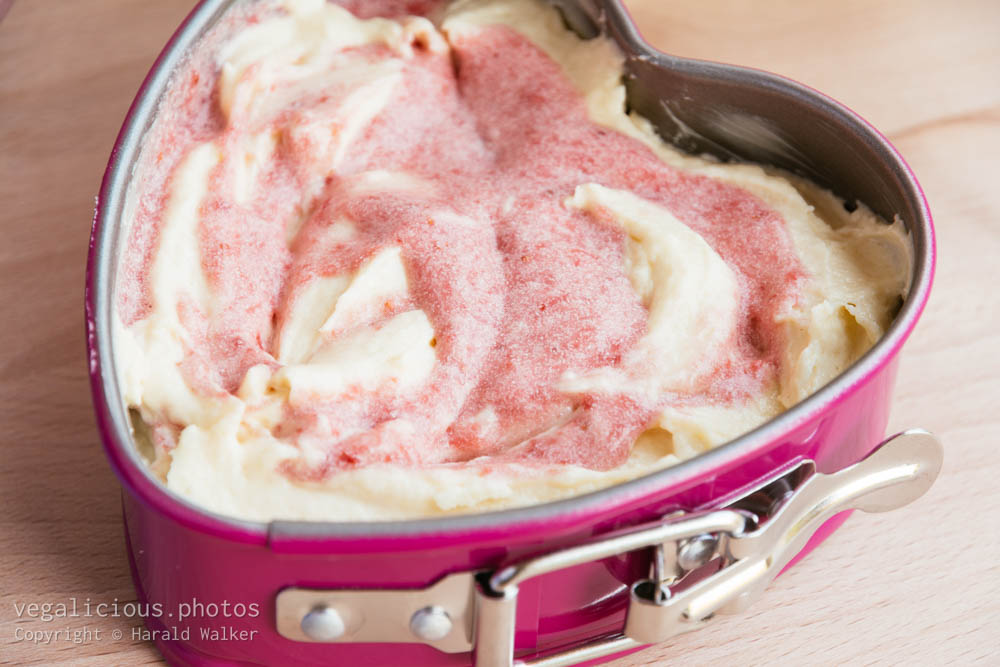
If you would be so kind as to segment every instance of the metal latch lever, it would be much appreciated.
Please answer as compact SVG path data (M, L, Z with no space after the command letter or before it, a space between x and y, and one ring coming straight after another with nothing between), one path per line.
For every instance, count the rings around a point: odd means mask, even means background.
M902 507L924 494L936 478L942 464L943 450L936 437L923 430L911 430L890 438L861 462L832 474L813 474L801 482L759 526L744 513L734 509L678 517L650 528L545 555L498 570L488 578L480 577L476 597L475 667L508 667L514 664L513 642L518 584L540 574L648 547L677 543L702 534L718 534L714 556L722 561L717 572L675 594L661 581L649 579L633 583L623 636L602 640L541 659L520 663L534 667L558 667L617 653L643 644L656 643L702 626L716 613L739 613L754 601L824 522L843 510L858 509L868 512L882 512Z

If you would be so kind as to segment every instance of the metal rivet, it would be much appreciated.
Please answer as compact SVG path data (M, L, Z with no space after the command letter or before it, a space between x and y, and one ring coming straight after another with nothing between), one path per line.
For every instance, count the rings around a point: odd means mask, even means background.
M418 610L412 616L410 620L410 628L414 635L424 640L431 641L442 639L450 633L453 623L448 613L443 608L435 606L429 606Z
M679 567L686 571L695 569L707 563L715 551L718 539L710 534L701 534L685 541L678 547L677 563Z
M346 629L345 624L341 616L335 609L324 606L319 606L310 611L303 617L300 626L306 636L316 641L334 641L344 635Z

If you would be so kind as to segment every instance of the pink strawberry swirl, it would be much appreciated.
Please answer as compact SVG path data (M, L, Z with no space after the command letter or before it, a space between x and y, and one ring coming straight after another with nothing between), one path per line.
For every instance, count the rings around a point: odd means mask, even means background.
M195 144L213 141L224 157L212 171L197 230L203 270L214 300L211 314L182 301L178 311L190 338L181 367L186 383L207 396L235 393L252 366L281 367L276 349L280 329L305 289L319 278L354 272L382 249L399 246L410 291L405 298L385 301L373 324L418 307L434 328L435 364L426 382L405 392L350 390L338 396L285 406L274 437L323 450L322 459L286 461L282 472L297 480L322 480L339 471L378 463L433 465L573 464L600 471L624 464L635 441L665 406L743 401L777 381L784 338L775 322L778 311L797 298L804 273L780 214L740 187L670 167L639 141L592 122L583 99L559 65L525 37L500 25L454 39L444 54L416 42L387 104L352 142L345 158L330 172L307 137L281 131L292 117L322 118L351 91L333 88L308 92L267 120L279 136L273 157L260 174L251 199L238 203L232 196L237 147L262 124L223 117L216 92L218 73L208 58L194 58L175 85L172 111L162 114L154 134L156 165L147 172L125 263L126 289L120 290L120 314L127 327L152 309L149 276L173 171ZM561 377L616 366L626 375L644 372L623 362L647 329L647 311L629 280L622 259L627 235L612 217L574 209L563 204L583 182L628 191L666 209L702 237L733 271L739 287L738 322L723 348L691 370L693 382L683 390L650 398L627 392L568 392L560 388ZM421 189L376 191L349 187L359 175L374 170L406 173L429 186ZM373 63L398 57L386 46L366 44L351 53ZM153 426L158 442L169 450L182 426L165 419ZM327 233L332 225L347 218L357 231L347 240ZM303 195L319 174L324 179L320 194L302 206ZM414 427L405 431L392 427L402 418ZM488 425L476 416L491 410Z

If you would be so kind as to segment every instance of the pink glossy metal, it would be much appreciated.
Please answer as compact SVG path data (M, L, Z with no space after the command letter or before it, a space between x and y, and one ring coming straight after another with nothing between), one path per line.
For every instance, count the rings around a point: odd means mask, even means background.
M140 600L159 607L145 619L164 655L173 664L196 665L468 665L469 654L445 654L425 645L298 643L279 636L275 629L275 595L284 588L423 588L449 573L496 567L511 559L545 552L618 529L656 520L673 511L717 506L763 478L810 458L820 472L834 472L865 457L883 438L900 347L911 332L926 302L933 274L934 243L929 211L912 173L884 138L845 108L792 82L781 83L798 95L813 95L815 105L854 123L846 131L862 134L897 180L916 252L916 269L908 298L886 337L844 375L784 415L733 442L677 466L625 484L577 498L530 508L451 518L402 522L341 524L293 522L256 523L231 520L197 508L164 488L150 475L135 452L116 379L110 321L122 204L143 134L154 117L157 101L180 57L229 4L221 0L207 0L196 7L165 48L138 93L113 150L98 201L90 247L86 300L91 379L98 425L111 464L123 484L123 512L134 583ZM520 588L516 635L518 656L528 656L622 629L629 585L648 570L648 555L637 553L552 573L526 583ZM843 514L828 522L800 555L804 555L847 517ZM249 639L234 642L230 630L245 631ZM228 603L229 614L208 605ZM181 611L201 612L181 621ZM226 637L211 637L211 630L226 631ZM785 81L768 74L768 82Z

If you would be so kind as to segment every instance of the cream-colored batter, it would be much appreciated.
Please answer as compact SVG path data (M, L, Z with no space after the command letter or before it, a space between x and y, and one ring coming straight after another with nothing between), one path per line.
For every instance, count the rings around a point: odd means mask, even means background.
M834 196L798 178L753 165L726 165L682 154L660 140L645 119L625 114L621 53L606 39L583 41L564 28L556 11L535 0L458 1L448 7L437 25L424 18L360 20L336 5L312 0L292 0L283 12L244 29L218 51L218 104L233 139L198 141L170 176L158 242L147 269L151 308L135 321L117 323L115 342L125 402L149 425L172 424L176 440L155 438L144 426L140 437L152 439L150 461L170 489L214 512L247 519L377 520L473 512L539 503L599 489L668 466L737 437L807 397L842 372L883 335L909 283L911 250L902 223L886 224L862 206L849 213ZM564 208L611 221L625 234L620 266L647 316L643 332L616 363L563 373L556 388L568 395L627 395L646 405L671 392L688 397L660 408L623 463L610 469L483 457L460 462L393 461L340 469L314 478L287 474L287 464L318 465L328 453L323 438L292 438L280 428L289 409L366 394L405 398L428 384L441 362L434 319L419 302L401 244L387 244L353 270L315 278L301 285L274 330L273 362L253 364L231 392L194 382L183 366L195 339L186 311L211 314L219 308L198 232L214 173L223 165L236 203L250 201L284 142L301 142L325 169L303 176L299 209L307 210L396 93L415 48L446 54L453 44L493 24L505 24L531 41L561 67L584 100L591 121L646 143L664 163L746 189L781 216L805 275L794 298L787 299L773 316L785 340L776 376L733 400L697 399L698 388L727 354L739 321L741 278L708 241L663 205L628 190L582 181L561 198ZM439 186L415 173L375 169L345 177L343 188L352 197L369 193L427 193ZM343 244L363 234L349 216L332 223L313 243ZM401 414L385 423L386 439L417 437L420 424ZM321 88L345 91L332 102L291 112L297 101ZM486 407L470 423L483 434L496 430L497 416ZM289 247L300 241L302 220L292 220L284 227ZM374 45L385 49L374 59L360 48ZM476 224L460 217L439 224Z

